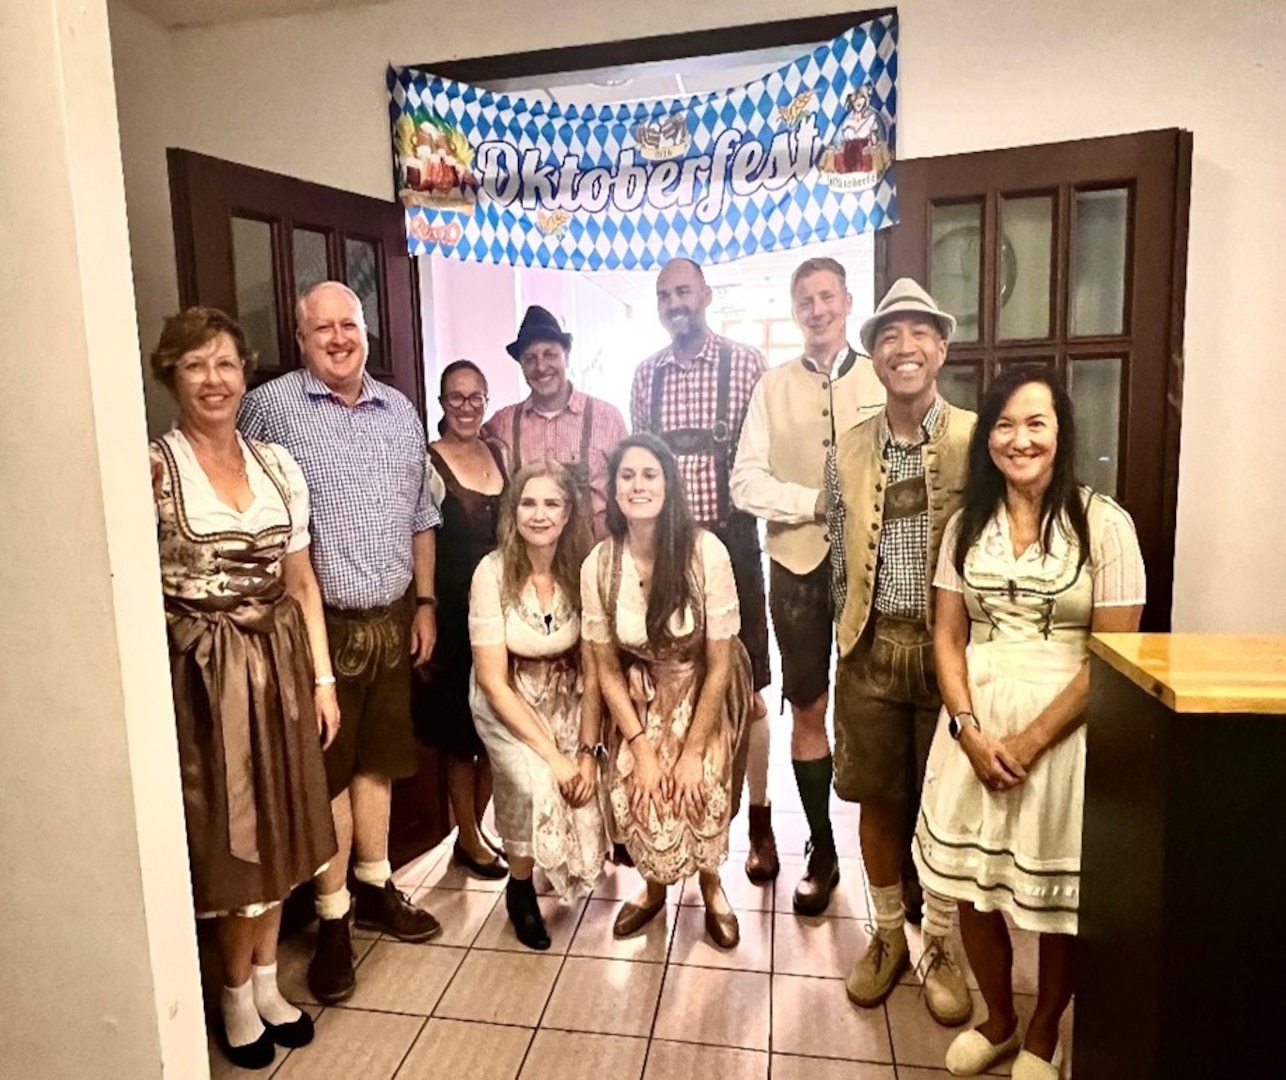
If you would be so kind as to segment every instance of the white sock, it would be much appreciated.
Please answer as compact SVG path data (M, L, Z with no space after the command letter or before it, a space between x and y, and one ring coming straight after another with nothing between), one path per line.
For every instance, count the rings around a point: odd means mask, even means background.
M360 882L382 888L392 875L390 862L386 859L378 862L357 862L353 868L354 877Z
M254 979L248 979L243 985L234 988L224 987L222 991L221 1008L227 1040L231 1047L241 1047L253 1043L263 1035L265 1029L255 1005L252 983Z
M254 965L252 974L253 996L255 1008L263 1020L276 1026L292 1023L300 1018L301 1012L297 1007L291 1004L281 995L277 981L277 964L264 966Z
M341 886L336 892L324 894L319 893L315 895L315 911L320 919L339 919L344 917L348 914L351 903L350 894L345 886Z
M752 718L748 735L746 778L748 787L750 804L756 806L764 806L768 804L768 774L770 747L770 727L767 715Z
M870 889L874 917L877 928L882 934L888 935L894 932L904 932L904 924L905 914L902 897L902 888L900 882L887 887L877 887L872 885Z
M955 914L955 902L925 889L923 893L923 908L922 931L924 935L946 939L950 934Z

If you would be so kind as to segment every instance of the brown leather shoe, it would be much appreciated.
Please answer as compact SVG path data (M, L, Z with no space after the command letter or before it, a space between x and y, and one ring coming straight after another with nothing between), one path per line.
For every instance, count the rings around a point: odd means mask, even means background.
M621 907L613 927L613 937L620 938L631 936L639 931L665 907L665 896L664 891L659 901L642 905L626 902Z
M715 944L722 949L729 950L735 947L739 942L739 925L735 912L729 912L725 914L717 914L706 908L705 915L705 924L707 932Z
M340 918L319 920L318 936L314 954L310 962L307 973L308 988L316 999L325 1004L334 1004L348 999L354 992L356 983L353 959L351 928L351 914Z
M780 866L771 817L771 806L758 806L751 804L749 808L749 830L750 850L745 866L747 876L752 883L762 885L773 881L779 874Z
M822 914L828 905L832 893L839 883L840 877L837 856L833 845L826 848L815 847L809 840L807 872L795 888L792 901L793 910L800 915L813 916Z
M391 879L381 887L357 881L352 886L357 926L382 932L406 942L415 943L424 942L441 933L441 925L431 913L412 904L407 896L399 891Z

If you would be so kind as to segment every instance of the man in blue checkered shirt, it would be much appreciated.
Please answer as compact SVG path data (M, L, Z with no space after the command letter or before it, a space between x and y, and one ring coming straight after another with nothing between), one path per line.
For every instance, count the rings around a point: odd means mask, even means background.
M436 640L434 581L435 531L441 520L428 489L425 429L410 400L367 374L368 333L360 300L345 284L324 281L301 296L296 310L297 336L305 366L260 386L244 398L238 425L245 435L285 446L301 467L310 492L312 556L323 599L341 715L340 730L325 756L339 854L316 878L316 908L320 920L317 948L308 972L309 989L321 1001L333 1004L354 992L350 905L357 923L411 942L425 941L442 930L434 916L412 904L393 884L387 852L392 781L415 773L416 754L410 714L411 666L428 663ZM347 888L350 851L353 855L353 892Z

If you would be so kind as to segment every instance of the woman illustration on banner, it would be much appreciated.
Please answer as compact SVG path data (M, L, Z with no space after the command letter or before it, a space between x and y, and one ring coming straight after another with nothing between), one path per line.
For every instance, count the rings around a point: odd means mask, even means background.
M864 173L882 172L888 163L887 132L883 119L870 103L872 90L869 84L862 84L847 99L848 112L841 124L838 140L838 171L845 173Z

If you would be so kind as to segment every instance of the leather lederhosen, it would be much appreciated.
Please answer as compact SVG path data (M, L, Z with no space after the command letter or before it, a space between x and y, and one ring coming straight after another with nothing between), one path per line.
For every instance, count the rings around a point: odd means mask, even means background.
M578 459L570 462L559 462L571 475L587 513L592 512L593 506L590 483L590 446L593 427L594 399L586 396L581 425L581 434ZM521 425L524 408L520 405L513 411L512 428L512 469L515 474L525 463L521 449Z

